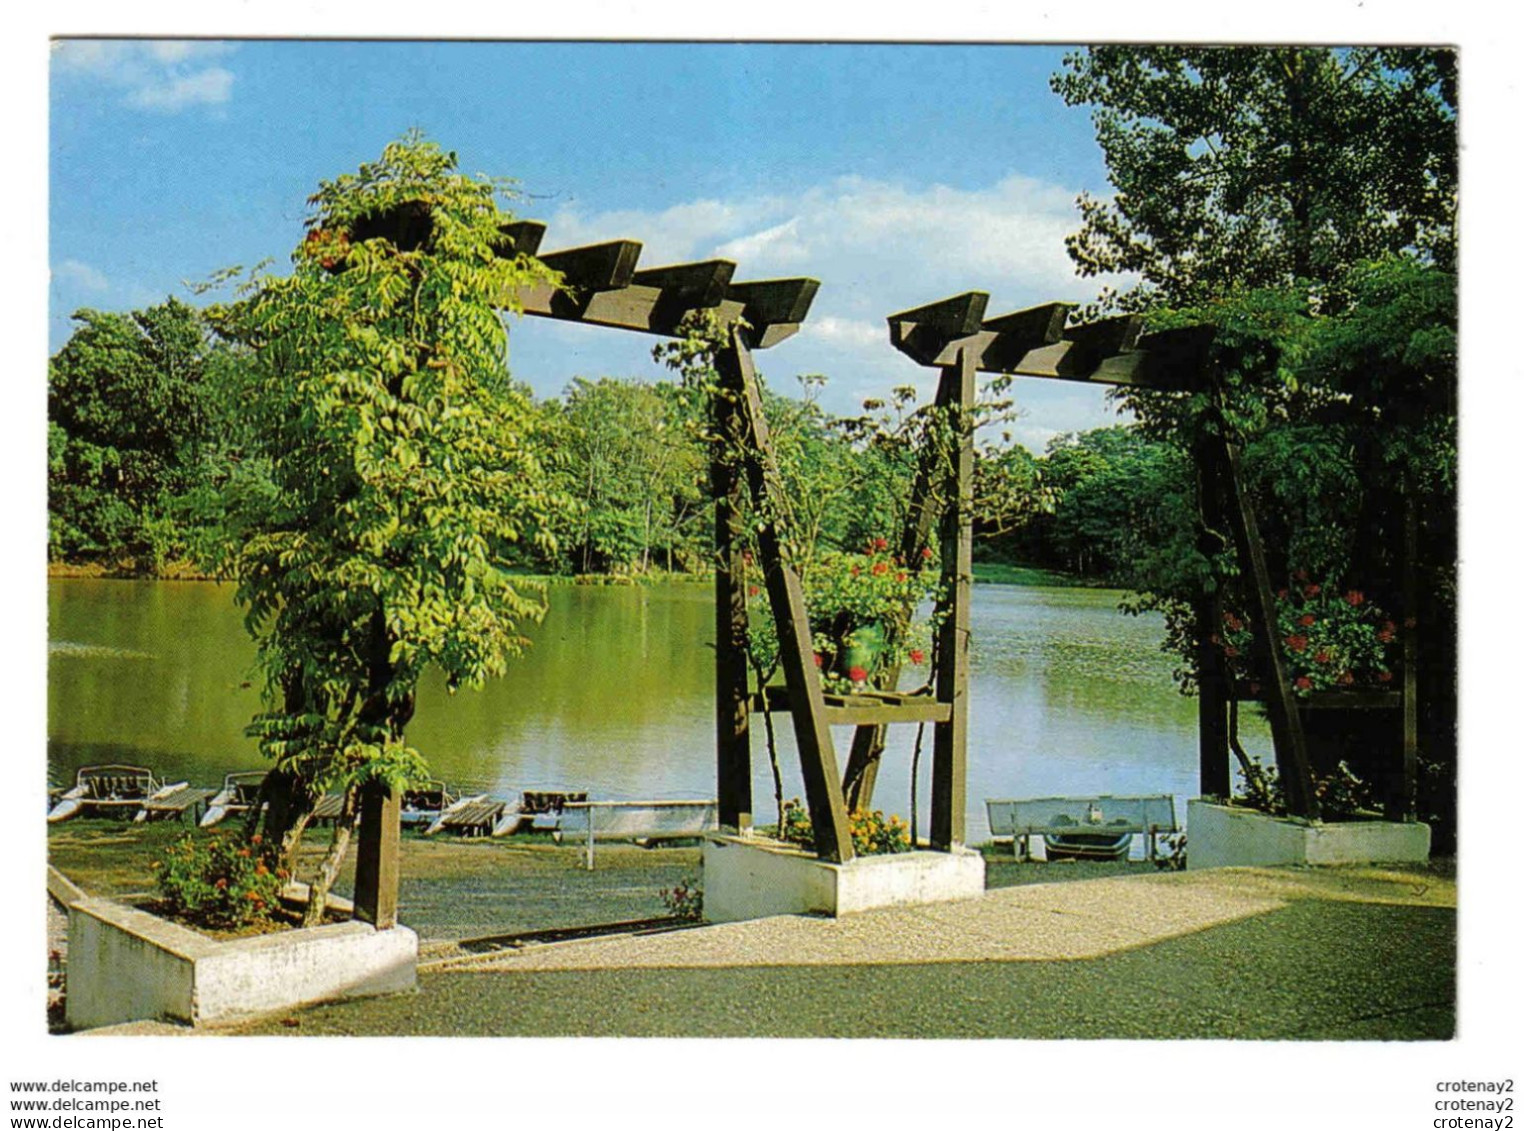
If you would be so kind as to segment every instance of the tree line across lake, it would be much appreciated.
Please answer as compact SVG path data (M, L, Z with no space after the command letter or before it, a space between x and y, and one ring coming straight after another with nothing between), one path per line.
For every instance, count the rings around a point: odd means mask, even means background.
M201 311L173 297L132 313L78 310L73 335L51 360L49 375L49 557L55 563L144 578L219 574L222 518L229 494L269 491L265 460L244 407L241 351L212 334ZM656 371L644 377L576 377L559 397L536 400L537 436L563 504L556 513L553 546L521 545L518 565L527 572L564 576L611 575L622 577L704 575L710 567L713 513L708 487L707 411L681 383ZM981 445L976 478L980 557L986 561L1059 570L1097 581L1119 580L1126 560L1115 512L1148 506L1149 470L1168 460L1162 446L1133 426L1058 435L1041 456L1009 443ZM819 405L820 378L810 377L793 396L769 389L766 407L784 475L820 544L851 549L889 533L909 457L878 404L853 417L837 417Z

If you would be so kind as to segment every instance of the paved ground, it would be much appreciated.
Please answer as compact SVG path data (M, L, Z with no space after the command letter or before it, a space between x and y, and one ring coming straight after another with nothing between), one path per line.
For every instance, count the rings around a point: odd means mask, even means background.
M1446 1039L1455 1029L1455 888L1444 868L1248 869L1144 875L996 890L968 903L869 912L838 920L786 917L654 935L559 943L481 957L441 943L428 946L418 994L317 1007L245 1026L240 1033L529 1036L732 1036Z

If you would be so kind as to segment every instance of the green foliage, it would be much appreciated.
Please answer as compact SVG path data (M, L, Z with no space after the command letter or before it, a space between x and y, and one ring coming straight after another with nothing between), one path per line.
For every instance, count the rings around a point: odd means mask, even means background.
M166 848L151 863L159 892L169 913L213 929L231 928L270 919L279 906L279 896L286 876L276 863L274 854L257 834L250 840L223 834L198 835L190 833Z
M78 310L73 335L49 362L49 552L52 559L105 561L136 560L138 569L161 570L165 561L186 552L186 534L174 517L177 500L195 486L195 467L214 442L213 379L227 352L209 342L206 327L197 311L173 298L130 315Z
M854 852L861 856L905 853L912 851L908 825L898 816L886 817L880 810L856 811L849 814L849 826ZM784 803L779 839L814 852L813 829L807 812L797 798Z
M907 564L889 550L887 539L875 538L862 552L820 551L797 565L800 570L817 665L826 688L844 691L862 687L884 669L926 663L928 627L911 623L917 610L936 595L941 572L929 548L918 563ZM748 577L749 614L748 641L752 666L764 679L776 670L778 659L776 631L770 609L762 593L762 580L754 562Z
M1393 680L1393 646L1398 634L1397 625L1359 590L1338 591L1333 585L1307 581L1304 574L1293 585L1278 592L1275 640L1295 694L1306 696L1315 691L1354 688L1389 690ZM1237 677L1248 682L1251 695L1259 691L1245 662L1250 653L1253 625L1249 618L1227 610L1218 642Z
M560 540L568 563L579 574L603 570L646 572L653 566L653 556L664 555L666 566L698 560L710 528L704 445L695 435L688 404L674 385L631 380L577 378L568 389L557 415L557 469L562 491L576 503L562 518Z
M1341 761L1327 775L1313 773L1314 791L1318 799L1325 820L1342 820L1371 815L1377 803L1369 784L1357 776L1347 763ZM1233 798L1234 802L1278 817L1289 813L1285 791L1276 768L1249 762L1243 768L1244 795Z
M544 419L505 371L506 332L499 310L519 308L519 289L555 279L536 259L498 257L499 227L511 217L497 205L498 184L458 174L453 155L414 134L387 147L379 161L321 185L290 275L250 278L235 301L210 312L219 331L251 352L244 402L267 474L262 484L230 478L223 493L230 564L265 676L267 708L250 727L264 751L310 801L323 790L352 790L372 779L397 787L426 776L422 759L404 740L418 680L427 667L438 666L451 690L496 677L526 644L521 625L542 615L545 605L508 573L519 546L554 552L553 516L564 506L541 459Z
M1281 286L1300 279L1336 280L1360 261L1409 250L1444 268L1454 267L1457 186L1456 63L1454 51L1428 48L1300 48L1108 45L1069 54L1050 85L1070 106L1088 105L1115 192L1110 197L1080 196L1083 227L1067 243L1081 274L1135 273L1141 284L1121 300L1129 308L1204 301L1236 290Z

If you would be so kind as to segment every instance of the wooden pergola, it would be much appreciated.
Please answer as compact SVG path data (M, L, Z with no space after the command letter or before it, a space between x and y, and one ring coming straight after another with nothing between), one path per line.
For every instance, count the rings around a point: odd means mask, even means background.
M808 277L735 282L736 263L720 259L639 269L641 242L620 240L541 253L546 224L527 220L504 225L498 254L503 257L531 255L563 275L560 286L545 285L519 293L523 313L562 321L667 336L678 336L685 318L693 311L712 311L728 329L729 344L720 352L719 364L728 381L752 392L758 406L752 418L761 423L760 403L749 351L767 348L793 335L806 315L819 284ZM396 923L400 849L400 797L381 787L371 787L362 794L358 836L355 905L357 916L382 928ZM429 216L401 210L376 222L400 243L419 244L428 237ZM739 571L717 570L717 597L722 608L738 597L744 602ZM717 517L723 514L739 485L719 467L715 468ZM728 812L721 801L722 820L741 823L733 804ZM731 780L725 769L722 740L721 792Z
M1229 532L1245 578L1247 612L1257 626L1275 625L1275 598L1254 506L1244 484L1240 450L1223 415L1223 386L1210 352L1216 329L1206 324L1144 334L1140 316L1126 315L1066 327L1073 304L1052 303L986 319L987 293L968 292L888 318L893 345L921 364L942 367L945 382L954 369L971 385L974 371L1203 394L1210 398L1209 424L1193 442L1202 517L1199 534L1201 552L1211 556L1225 548L1224 528ZM1222 622L1221 596L1203 593L1197 608L1200 790L1204 796L1227 797L1231 791L1228 702L1242 694L1230 679L1214 639ZM1321 816L1303 728L1286 669L1273 640L1264 630L1254 633L1253 658L1266 683L1264 694L1277 764L1291 813L1317 821ZM1417 772L1416 651L1411 630L1405 638L1402 691L1393 693L1329 692L1316 696L1310 706L1399 707L1403 713L1400 783L1387 802L1388 819L1414 820ZM1409 503L1405 517L1403 603L1410 617L1415 606L1416 515Z

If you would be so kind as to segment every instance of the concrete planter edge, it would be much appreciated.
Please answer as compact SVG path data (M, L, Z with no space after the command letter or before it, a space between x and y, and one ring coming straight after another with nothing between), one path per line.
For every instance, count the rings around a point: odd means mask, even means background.
M167 1020L196 1027L224 1025L286 1009L324 1001L409 991L416 987L418 940L414 931L400 926L382 932L359 920L234 939L216 940L140 909L104 899L88 897L69 904L69 949L65 1014L69 1029L81 1030L141 1020Z
M1330 865L1387 862L1418 863L1428 861L1431 837L1429 826L1420 822L1356 821L1317 823L1297 818L1273 816L1256 810L1193 798L1187 802L1187 869L1194 870L1217 867L1295 865Z

